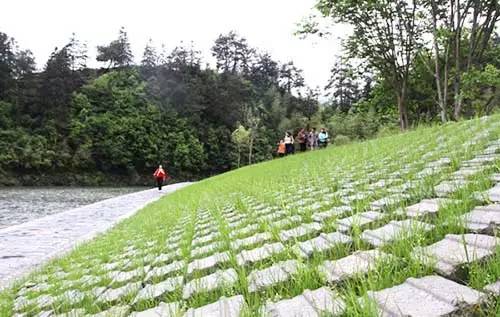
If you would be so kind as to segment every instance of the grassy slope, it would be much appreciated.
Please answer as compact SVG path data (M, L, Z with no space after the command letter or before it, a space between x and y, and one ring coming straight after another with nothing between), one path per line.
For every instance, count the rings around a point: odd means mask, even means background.
M57 295L65 291L62 280L53 274L61 269L71 274L64 279L75 280L86 274L105 276L101 264L124 258L124 249L133 244L141 254L132 256L128 269L145 266L145 256L169 253L169 240L177 229L182 234L181 245L182 258L189 262L190 247L198 211L208 210L214 217L221 235L222 249L229 249L229 228L222 212L224 207L233 206L249 220L238 228L257 223L253 209L257 203L278 207L292 215L302 215L302 222L310 222L313 210L307 207L317 202L322 204L316 212L342 205L338 197L324 199L324 194L337 192L343 183L360 181L354 192L364 192L370 184L362 181L385 179L392 173L400 171L409 163L411 168L395 185L414 180L422 181L418 189L410 192L411 197L404 205L409 205L434 196L433 187L459 167L460 162L470 158L484 148L489 140L499 139L500 128L496 127L489 135L468 146L463 145L500 118L497 114L486 121L476 120L418 129L404 134L307 153L246 167L199 182L150 205L131 218L122 222L109 232L95 240L82 246L64 258L54 261L28 279L36 280L45 275L52 286L46 293ZM255 315L267 299L289 298L302 293L304 289L313 289L325 285L316 267L326 259L339 259L357 250L370 249L359 237L363 228L354 227L351 233L354 241L352 245L341 246L325 254L318 254L307 260L298 258L293 251L293 243L288 243L286 252L251 266L243 267L236 265L235 257L238 252L232 252L232 261L221 268L235 267L240 280L235 287L222 289L212 293L195 296L185 303L187 307L198 307L215 301L222 295L243 294L248 305L248 315ZM352 279L340 285L330 285L347 300L347 315L370 315L370 307L361 308L356 300L368 290L378 290L399 284L409 277L418 277L432 274L432 270L410 256L414 246L431 244L443 238L446 233L465 233L458 217L481 203L472 199L471 193L491 187L488 175L499 170L498 162L486 173L478 175L474 183L453 195L462 202L441 209L438 218L425 220L436 225L435 229L428 233L419 232L386 246L382 249L397 256L381 264L368 276ZM290 282L253 295L247 291L247 276L252 270L269 267L272 263L287 259L299 259L306 264ZM500 251L488 262L472 266L461 278L463 283L477 289L500 278ZM426 163L448 156L452 161L451 167L444 169L442 173L423 179L414 176ZM21 286L21 282L14 287L0 294L0 316L11 316L14 296ZM353 203L354 213L367 210L369 202L387 195L387 186L376 190L365 199ZM169 302L181 299L179 291L158 300L138 303L133 309L140 310L156 306L160 300ZM405 219L394 211L403 206L395 206L384 212L384 218L369 227L377 228L394 219ZM279 241L278 232L294 225L278 229L270 222L259 225L258 232L272 232L275 241ZM98 312L109 307L95 304L90 295L79 307L83 307L89 312ZM500 303L498 299L482 310L483 315L500 314ZM323 232L336 231L335 219L329 219L324 227ZM294 204L301 199L308 203L303 208ZM107 286L111 281L105 277L98 285ZM70 306L62 304L58 311L67 311ZM89 290L94 287L75 286L81 290ZM156 242L151 246L145 245L149 241ZM39 294L32 292L27 295L33 297Z

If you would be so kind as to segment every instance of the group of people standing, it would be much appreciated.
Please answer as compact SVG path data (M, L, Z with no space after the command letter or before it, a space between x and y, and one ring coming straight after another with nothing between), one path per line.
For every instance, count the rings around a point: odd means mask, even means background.
M323 148L327 147L329 141L329 137L328 133L325 128L321 128L320 132L318 134L315 128L311 128L308 132L305 128L301 128L297 134L295 138L291 132L286 132L285 137L281 139L278 145L277 153L279 157L295 153L295 141L297 141L300 151L304 152L308 150L314 150L319 148Z

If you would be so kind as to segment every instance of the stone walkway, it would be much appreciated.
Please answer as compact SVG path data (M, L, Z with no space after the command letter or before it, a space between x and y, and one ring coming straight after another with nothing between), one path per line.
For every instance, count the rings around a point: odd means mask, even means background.
M191 183L178 183L171 185L165 186L160 194L157 189L151 189L116 197L95 203L6 228L0 230L0 289L8 286L10 282L26 274L54 257L59 256L69 251L81 242L91 239L97 235L104 232L120 221L131 216L146 205L158 199L162 196L173 192Z

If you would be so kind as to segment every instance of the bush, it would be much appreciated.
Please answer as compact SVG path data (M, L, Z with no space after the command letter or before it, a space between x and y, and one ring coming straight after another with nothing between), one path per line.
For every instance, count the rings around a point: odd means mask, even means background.
M342 145L347 144L351 142L351 140L348 136L342 135L341 134L336 136L333 142L336 145Z
M377 137L382 137L391 136L397 134L401 132L399 128L397 126L389 125L385 125L380 127L377 133Z
M378 129L380 124L377 117L366 113L344 114L338 113L332 116L328 121L327 125L331 134L336 135L341 135L349 137L351 139L365 139L369 138L374 137Z

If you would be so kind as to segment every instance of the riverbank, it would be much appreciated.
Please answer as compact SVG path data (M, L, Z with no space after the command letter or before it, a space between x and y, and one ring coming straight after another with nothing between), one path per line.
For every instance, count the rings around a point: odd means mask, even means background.
M115 187L122 186L154 186L154 182L150 174L145 175L135 174L128 175L124 174L109 174L96 171L87 172L73 171L72 172L66 171L56 172L54 171L24 172L4 171L0 170L0 187L25 186L111 186ZM180 182L197 180L198 179L178 178L174 177L169 179L166 185L173 184Z
M167 186L160 192L156 189L151 189L116 197L35 220L6 228L0 230L0 289L8 286L13 280L23 276L46 262L50 259L68 252L80 243L91 239L97 235L106 231L120 221L129 217L148 204L167 194L171 193L191 183L179 183Z

